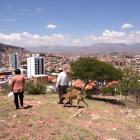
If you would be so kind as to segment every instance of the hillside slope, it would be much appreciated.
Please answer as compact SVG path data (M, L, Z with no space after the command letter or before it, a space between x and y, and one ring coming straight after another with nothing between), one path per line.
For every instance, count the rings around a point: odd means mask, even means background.
M15 49L24 50L24 48L10 45L5 45L7 44L0 43L0 51L2 51L3 52L8 50L9 49Z

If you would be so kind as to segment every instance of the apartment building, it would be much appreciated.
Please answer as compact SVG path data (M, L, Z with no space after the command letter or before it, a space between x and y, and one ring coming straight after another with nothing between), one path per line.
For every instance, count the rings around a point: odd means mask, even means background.
M18 69L20 65L19 56L17 53L15 54L9 55L10 63L10 69Z
M2 68L2 54L0 50L0 68Z
M44 57L41 57L37 54L33 54L32 57L27 58L27 77L30 78L31 78L37 75L41 75L45 74L44 63Z

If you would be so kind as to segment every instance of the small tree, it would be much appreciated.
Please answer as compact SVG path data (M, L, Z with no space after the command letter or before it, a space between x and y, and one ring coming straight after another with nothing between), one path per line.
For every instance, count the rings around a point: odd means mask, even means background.
M88 57L84 58L81 58L76 61L75 62L71 64L71 68L74 79L80 79L85 82L85 85L82 91L80 92L82 93L88 83L89 84L91 82L95 81L93 80L100 81L101 79L110 80L118 80L122 78L122 71L113 67L113 66L104 62L102 62L96 59Z
M120 90L125 96L125 100L127 100L127 96L130 95L132 95L136 97L136 101L137 101L140 93L139 94L140 88L140 84L138 80L139 80L138 77L138 75L134 72L132 68L131 67L129 68L124 69L124 75L122 80L120 84Z
M118 93L116 90L118 85L114 84L111 84L113 85L109 85L108 87L103 87L101 91L103 95L105 95L109 94L110 95L111 94L113 96Z

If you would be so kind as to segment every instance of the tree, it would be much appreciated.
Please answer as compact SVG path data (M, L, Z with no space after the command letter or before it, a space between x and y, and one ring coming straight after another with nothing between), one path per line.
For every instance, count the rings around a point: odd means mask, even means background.
M111 84L113 85L109 85L108 87L103 87L101 91L103 95L110 95L111 94L113 96L118 93L117 89L118 85L114 84Z
M123 72L124 74L123 78L120 84L120 90L125 96L125 100L127 100L127 97L128 95L132 95L136 97L136 102L138 102L138 98L140 95L139 90L140 92L140 84L138 80L139 80L138 77L138 75L133 71L132 67L128 68L125 68Z
M122 71L118 69L117 69L110 64L108 64L104 62L102 62L96 59L88 57L84 58L81 58L71 64L72 76L73 74L74 79L80 79L85 82L85 85L82 91L80 92L82 93L88 83L95 81L93 80L99 81L103 79L108 80L118 80L122 78Z

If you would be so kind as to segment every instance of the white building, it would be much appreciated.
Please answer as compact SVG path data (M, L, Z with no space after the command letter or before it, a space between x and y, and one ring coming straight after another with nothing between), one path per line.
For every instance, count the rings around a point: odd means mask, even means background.
M35 77L33 76L45 74L44 63L44 57L40 57L40 56L36 54L37 55L32 55L32 57L27 58L27 77L30 78Z
M21 69L20 67L21 73L22 74L27 74L27 69Z
M16 53L17 54L9 55L10 61L10 69L18 69L19 67L19 62L20 64L19 59L19 55Z

